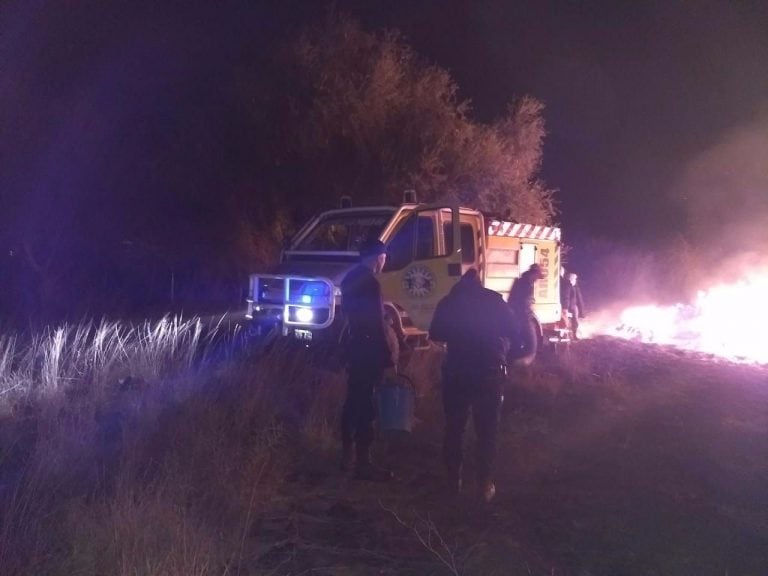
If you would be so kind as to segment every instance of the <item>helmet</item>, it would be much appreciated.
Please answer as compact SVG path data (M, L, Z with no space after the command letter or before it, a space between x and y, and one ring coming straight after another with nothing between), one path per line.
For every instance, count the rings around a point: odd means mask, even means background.
M544 276L542 267L537 263L535 263L530 266L529 271L535 275L539 277L543 277Z
M386 254L386 247L383 242L377 239L367 239L361 243L359 250L360 256L364 258L376 256L382 254Z

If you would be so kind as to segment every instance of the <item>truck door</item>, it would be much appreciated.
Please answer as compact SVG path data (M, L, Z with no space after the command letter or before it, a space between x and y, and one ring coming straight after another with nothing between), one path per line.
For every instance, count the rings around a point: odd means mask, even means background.
M388 250L387 262L380 278L384 298L403 307L419 329L428 330L434 311L440 299L447 295L462 273L462 255L459 243L453 240L460 237L460 225L459 208L441 205L419 207L407 212L386 231L383 238Z
M483 218L481 214L461 210L460 214L459 231L459 242L456 248L460 253L462 276L469 268L475 268L483 281L485 276L485 236L483 228ZM444 226L444 235L448 244L453 243L453 222L445 221Z

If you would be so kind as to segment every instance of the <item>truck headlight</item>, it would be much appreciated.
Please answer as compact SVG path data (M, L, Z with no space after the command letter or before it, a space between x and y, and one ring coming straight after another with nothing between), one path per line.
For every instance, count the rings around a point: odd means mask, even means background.
M296 308L295 313L296 320L303 323L311 323L314 318L314 313L312 309L308 308Z

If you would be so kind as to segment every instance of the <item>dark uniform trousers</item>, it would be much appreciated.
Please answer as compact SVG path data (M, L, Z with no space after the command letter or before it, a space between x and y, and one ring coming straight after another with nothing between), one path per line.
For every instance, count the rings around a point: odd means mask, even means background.
M538 350L538 333L537 331L535 317L532 311L527 309L514 309L513 312L515 316L517 338L516 347L514 351L513 357L523 357L536 354Z
M356 450L358 463L368 461L368 453L374 438L374 429L373 424L376 413L374 401L374 388L382 381L384 369L381 363L380 356L366 346L364 341L363 345L356 345L352 343L348 351L348 383L346 399L342 410L341 427L343 446L348 449L354 442Z
M579 325L580 325L579 318L582 314L582 311L580 310L578 305L574 304L570 306L569 311L571 315L570 320L570 328L574 337L577 337Z
M447 370L444 376L443 399L446 421L443 455L449 473L455 480L459 477L463 461L463 438L470 412L472 412L474 428L477 437L476 462L477 479L480 484L492 480L501 407L503 399L504 370L501 366L483 373Z

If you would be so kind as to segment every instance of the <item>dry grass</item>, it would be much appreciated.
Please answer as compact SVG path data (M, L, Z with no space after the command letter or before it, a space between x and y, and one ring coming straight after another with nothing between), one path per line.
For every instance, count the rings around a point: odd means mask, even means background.
M0 336L0 571L1 575L85 575L152 576L437 574L542 576L546 574L758 574L767 559L765 487L768 477L768 390L764 371L608 340L585 342L511 376L499 446L498 501L492 508L479 507L467 498L447 498L441 490L440 446L442 419L439 391L440 354L434 350L412 357L404 371L418 384L417 426L411 437L383 436L375 449L378 459L396 469L399 481L385 487L358 483L335 470L337 416L343 393L343 375L329 370L309 351L281 341L269 350L240 347L236 336L208 331L197 321L166 320L134 327L106 323L57 328L31 338Z
M211 486L239 480L238 488L255 483L256 470L264 470L280 433L269 426L259 427L252 444L227 443L232 427L245 428L256 416L249 405L231 406L231 415L217 409L205 409L204 403L211 399L206 386L218 379L221 367L209 361L218 348L235 345L231 336L204 332L200 320L166 319L133 327L111 322L59 327L31 337L13 335L0 338L0 386L3 418L0 422L0 562L5 574L221 574L232 568L235 552L222 559L216 528L208 525L206 504L198 504L197 495L211 491ZM238 515L238 502L216 510L222 517L233 508ZM233 496L223 491L220 501ZM245 382L258 389L259 382Z
M25 338L15 334L0 336L0 395L28 395L53 392L63 387L101 386L116 378L128 376L150 380L192 369L195 360L201 353L200 341L203 328L199 319L183 320L175 316L153 323L147 322L137 326L131 326L115 322L88 323L50 328Z

